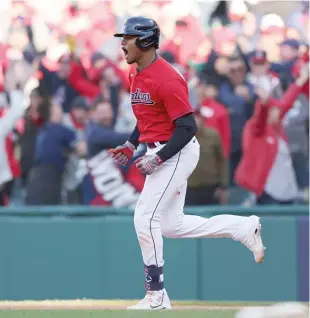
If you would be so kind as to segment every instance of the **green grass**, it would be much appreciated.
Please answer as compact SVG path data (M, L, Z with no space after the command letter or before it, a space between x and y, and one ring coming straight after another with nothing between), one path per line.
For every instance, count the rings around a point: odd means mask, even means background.
M234 318L236 312L241 308L247 306L271 305L269 303L245 302L223 302L189 301L172 301L173 310L147 311L136 311L118 310L134 304L137 301L121 300L85 300L54 300L38 301L0 302L0 318L89 318L150 318L154 317L165 318Z
M169 318L233 318L236 311L232 310L204 310L186 310L164 311L166 310L146 312L136 311L114 310L0 310L0 317L7 318L84 318L88 317L95 318L146 318L150 317Z

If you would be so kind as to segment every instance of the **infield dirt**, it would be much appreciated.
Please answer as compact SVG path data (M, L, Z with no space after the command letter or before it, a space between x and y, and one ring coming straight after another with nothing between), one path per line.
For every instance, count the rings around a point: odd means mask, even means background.
M51 300L35 301L31 300L19 301L0 301L0 309L23 310L121 310L125 309L129 306L134 304L137 301L119 300L94 300L78 299L76 300ZM237 310L245 306L244 305L223 304L208 303L202 302L172 302L173 309L182 310Z

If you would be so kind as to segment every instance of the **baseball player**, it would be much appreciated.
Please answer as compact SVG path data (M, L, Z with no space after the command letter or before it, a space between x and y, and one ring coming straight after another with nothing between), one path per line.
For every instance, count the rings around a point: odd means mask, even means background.
M125 165L132 157L140 142L147 144L147 151L145 155L135 161L136 165L146 176L145 184L135 209L134 225L142 253L144 264L146 296L134 306L127 309L148 310L171 309L170 299L164 287L163 264L163 242L162 235L169 238L231 238L242 243L252 252L257 263L262 262L264 257L264 247L262 242L260 221L257 216L244 217L232 215L220 215L209 218L191 215L184 215L183 210L187 184L187 180L197 165L199 158L200 147L195 136L197 128L192 109L189 103L187 84L180 73L173 68L170 64L157 55L156 51L159 46L160 29L154 20L144 17L130 17L125 23L123 32L113 35L122 38L121 46L128 64L135 64L130 71L129 76L132 108L137 120L137 125L126 143L111 150L112 156L119 164Z

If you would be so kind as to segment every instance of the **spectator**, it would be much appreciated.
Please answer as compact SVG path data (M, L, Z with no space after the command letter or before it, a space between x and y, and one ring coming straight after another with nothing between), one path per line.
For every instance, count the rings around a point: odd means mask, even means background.
M0 33L0 92L5 91L10 105L10 96L18 84L24 91L24 103L28 108L23 118L15 124L6 138L6 145L10 145L7 157L15 159L13 181L19 176L18 164L21 168L22 185L27 186L31 170L38 170L39 163L35 163L37 133L41 136L48 126L49 116L49 99L61 106L64 113L62 124L75 132L75 142L87 140L96 159L107 156L107 161L101 160L98 164L102 171L111 172L107 163L110 159L105 150L115 145L114 140L121 140L131 133L136 123L131 104L128 79L130 67L125 60L119 44L112 35L117 24L122 23L126 10L137 12L130 0L126 6L112 5L97 0L91 5L77 0L77 7L54 3L50 6L39 1L12 5L12 11L5 9ZM245 123L252 115L256 97L254 88L263 89L269 97L279 101L270 104L268 108L273 109L283 104L283 94L299 75L301 65L309 62L308 43L303 43L307 36L309 17L307 4L294 15L294 19L283 20L273 9L264 16L259 5L245 7L241 2L225 8L225 4L198 4L194 1L189 7L160 3L160 8L153 5L142 5L142 10L145 15L159 19L162 39L159 54L177 69L187 81L191 105L195 110L199 109L206 129L214 129L220 139L224 155L230 166L230 184L232 184L233 173L242 155L241 138ZM309 80L304 85L300 94L282 120L299 189L308 188L308 174ZM84 162L77 153L63 146L68 155L64 156L64 168L61 173L63 203L79 203L79 189L80 179L76 174L77 164ZM135 164L127 168L115 166L115 170L122 173L126 180L132 180ZM95 182L90 168L84 165L90 177L90 185ZM83 204L103 202L99 200L84 200ZM224 18L226 22L218 26L215 20ZM240 202L242 197L234 194L233 201ZM211 29L203 29L209 20ZM143 181L138 183L137 191L141 190ZM16 157L18 148L20 142L20 158ZM101 197L102 193L97 189L93 192ZM90 154L87 160L91 162L95 157ZM88 103L95 106L86 111ZM286 10L289 5L285 4L280 9ZM276 109L269 112L276 115ZM19 187L20 183L16 181L15 186ZM7 110L1 112L4 117Z
M224 56L219 56L213 48L207 58L207 62L199 64L195 66L196 70L200 73L202 77L212 77L213 80L217 87L219 87L227 78L229 63L228 58Z
M115 126L117 120L119 109L120 101L121 97L122 83L120 79L117 75L115 70L112 66L108 66L102 70L99 83L100 93L99 97L103 98L111 104L113 111L113 117L112 126Z
M285 39L280 45L280 63L271 63L271 70L276 73L277 73L280 79L282 88L284 90L286 90L289 84L293 82L292 70L295 63L297 62L298 58L300 43L298 40L292 39Z
M15 50L10 54L12 55L8 69L6 70L5 77L5 86L7 91L9 91L18 84L19 85L20 85L23 89L28 79L31 74L31 64L24 58L23 53L18 51L19 50Z
M63 124L74 131L79 134L79 133L83 135L88 119L90 104L86 98L79 96L74 99L70 107L71 109L70 113L68 113L64 114L63 119Z
M23 116L25 109L23 103L23 93L19 90L15 89L10 92L10 107L7 109L3 108L7 106L6 97L4 93L1 94L0 103L0 154L1 152L0 161L0 206L7 205L8 201L10 197L15 179L20 176L20 169L19 164L14 155L14 147L13 142L11 136L12 131L18 120Z
M285 132L288 138L289 146L290 151L296 176L298 186L300 190L306 190L309 186L309 166L308 145L308 141L306 129L305 124L309 117L309 103L307 99L304 95L299 95L297 99L294 103L292 108L288 112L284 118L283 123Z
M66 203L69 204L79 204L82 202L80 185L82 180L79 178L77 173L78 171L80 160L80 155L74 152L69 155L65 168L63 180L63 191ZM76 140L79 142L85 142L86 138L85 135L85 131L89 116L89 112L90 106L86 98L81 97L77 97L72 103L71 110L69 114L65 114L63 118L63 124L74 131L76 135Z
M200 112L205 125L207 127L215 129L218 133L220 137L224 155L226 159L229 157L231 144L230 125L229 116L226 108L216 100L218 95L218 90L214 82L213 84L211 77L207 82L205 79L201 80L199 85L200 95L200 101L201 103Z
M233 183L233 178L234 172L241 158L242 153L241 148L241 138L244 125L252 114L255 97L254 86L247 81L246 76L246 68L243 60L238 57L231 57L229 63L228 76L228 80L223 83L220 87L219 96L219 101L226 106L230 115L231 138L232 138L230 158L230 183Z
M52 205L61 204L62 200L62 182L68 155L70 152L75 151L82 156L86 156L86 147L84 143L77 141L77 137L73 130L66 127L62 124L63 118L63 112L60 106L56 104L51 104L49 111L48 121L41 127L36 140L35 158L35 162L30 172L26 189L26 204L31 205Z
M292 39L285 39L280 45L280 54L281 62L285 63L289 63L297 60L299 52L298 51L300 46L300 42L298 40Z
M22 185L24 186L26 185L29 173L33 165L34 159L36 139L39 128L42 123L39 113L39 107L42 105L43 99L40 95L39 89L35 87L30 93L29 102L29 106L25 114L24 119L24 128L19 140L21 157L20 161L22 173L21 177Z
M192 206L197 205L227 204L227 198L228 177L227 160L224 155L223 149L218 132L211 128L205 126L204 119L199 111L194 115L198 126L198 131L196 136L200 145L200 158L197 166L193 173L188 180L188 185L186 199L185 203Z
M289 144L298 185L300 191L307 190L309 187L309 133L307 130L307 123L309 120L309 79L304 85L300 94L294 104L292 109L288 112L284 119L284 128L289 140ZM299 57L293 68L293 76L294 78L299 76L300 71L304 65L308 65L309 61L309 48L307 48L305 52Z
M289 150L287 140L282 127L282 121L286 113L292 106L294 101L309 77L308 69L304 68L295 84L291 85L289 89L282 98L282 103L278 100L270 98L267 92L260 88L256 89L259 99L256 104L255 112L251 118L246 124L243 135L243 148L244 154L235 175L236 181L239 185L256 194L258 204L292 204L297 194L297 187Z
M101 99L102 100L97 100L94 106L96 115L94 120L90 121L87 128L87 141L89 153L91 157L97 154L101 151L105 149L114 148L119 145L124 143L128 139L129 135L128 133L119 133L113 130L113 112L111 104L105 100Z
M70 64L70 71L68 75L68 81L70 85L78 94L88 98L92 100L98 95L100 91L98 85L97 85L91 81L91 80L88 76L82 64L79 60L72 60Z
M282 96L283 92L281 88L279 77L270 70L271 65L267 59L267 55L266 51L260 50L254 50L250 55L249 62L250 68L250 72L248 75L248 81L256 87L262 88L270 94L275 98L279 98Z
M112 62L105 58L105 56L99 52L95 52L91 58L91 64L90 68L86 71L81 62L73 60L70 66L70 73L68 79L71 86L81 95L89 98L93 100L100 94L106 93L106 99L111 99L115 104L115 93L112 88L117 88L121 87L128 88L128 79L124 76L124 72L117 67ZM102 73L108 69L107 73L104 76L106 85L99 86L100 79L102 78ZM104 88L108 88L108 90L103 92Z
M70 108L74 99L79 95L77 91L72 87L68 80L68 78L71 73L71 57L67 54L63 54L58 61L57 71L51 71L45 67L41 62L40 66L40 70L45 81L45 85L49 91L49 95L54 99L54 103L60 105L65 113L70 112Z
M120 133L114 130L112 126L113 117L113 113L111 104L104 100L96 102L92 108L91 113L91 119L87 127L88 159L88 172L85 176L82 186L84 191L84 199L86 203L91 202L95 205L112 205L117 207L128 206L135 204L137 200L138 192L142 191L145 177L140 172L132 162L145 153L145 149L143 152L138 148L135 155L125 167L115 163L107 151L111 148L114 148L120 144L124 143L128 138L130 133Z

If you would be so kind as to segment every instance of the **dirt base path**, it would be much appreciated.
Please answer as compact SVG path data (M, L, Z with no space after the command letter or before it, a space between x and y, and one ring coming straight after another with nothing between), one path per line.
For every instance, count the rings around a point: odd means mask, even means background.
M45 300L43 301L0 301L0 309L21 310L122 310L135 303L134 301L116 300L49 300ZM180 310L238 310L245 306L219 305L211 305L203 304L199 305L185 304L179 305L181 304L177 303L172 303L173 309Z

